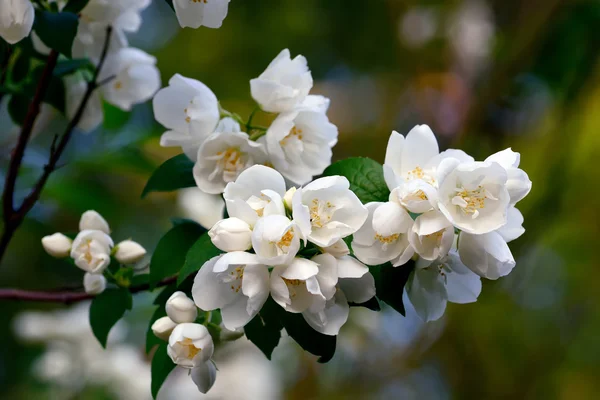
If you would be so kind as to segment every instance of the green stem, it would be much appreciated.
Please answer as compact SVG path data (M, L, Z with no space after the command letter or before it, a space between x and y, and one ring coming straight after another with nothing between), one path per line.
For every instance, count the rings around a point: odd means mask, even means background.
M246 124L246 131L248 132L250 131L252 126L252 122L257 112L260 111L260 107L258 105L251 113Z

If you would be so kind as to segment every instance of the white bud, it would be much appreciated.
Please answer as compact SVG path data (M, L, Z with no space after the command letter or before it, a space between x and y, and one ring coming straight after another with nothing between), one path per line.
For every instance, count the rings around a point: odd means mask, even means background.
M2 0L0 6L0 37L10 44L14 44L20 41L29 35L32 29L34 20L35 10L31 1L27 0Z
M99 274L85 273L83 281L84 287L86 293L96 295L102 293L106 288L107 283L106 279L103 275Z
M146 254L146 250L139 244L131 240L124 240L117 245L115 254L114 255L117 260L118 261L123 264L133 264L141 260Z
M108 224L106 220L97 212L93 210L90 210L83 213L80 220L79 225L80 231L87 230L96 230L101 231L107 234L110 234L110 229Z
M249 224L238 218L232 217L220 221L215 224L208 233L213 244L219 249L228 252L249 250L252 246L252 242L251 237L252 233Z
M182 291L176 291L167 301L165 308L169 318L176 323L189 323L194 322L197 317L197 308L193 301L189 298Z
M56 233L51 235L43 237L41 241L44 249L48 254L56 258L63 258L69 256L72 244L72 240L66 236L61 233Z
M293 197L297 190L296 187L292 187L285 193L284 198L284 202L285 206L288 210L292 210L293 207L292 202Z
M176 323L167 316L160 318L154 322L151 328L155 336L163 340L168 341L169 337L174 329L177 325Z
M206 394L212 387L216 379L216 368L212 360L210 360L192 369L191 373L191 377L193 381L196 385L198 389L201 393Z

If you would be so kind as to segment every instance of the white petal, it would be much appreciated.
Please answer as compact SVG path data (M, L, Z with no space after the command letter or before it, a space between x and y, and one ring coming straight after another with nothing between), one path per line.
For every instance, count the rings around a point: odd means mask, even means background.
M520 161L520 153L512 151L511 147L491 155L485 159L485 162L496 162L506 169L513 168L518 168Z
M417 125L407 134L402 151L401 160L401 173L403 176L417 167L417 166L423 168L427 163L431 159L439 154L439 149L437 141L429 126L425 125Z
M523 215L521 213L517 208L513 207L509 207L507 214L507 224L500 228L496 232L500 234L507 243L520 237L525 231L522 225L524 221Z
M319 283L320 290L327 300L333 297L336 291L336 287L338 280L338 262L331 254L320 254L310 259L312 261L318 264L319 271L317 275L317 279Z
M338 266L337 270L339 278L359 278L363 276L369 272L369 269L363 264L361 262L350 256L346 255L337 259Z
M192 380L196 385L198 389L201 393L206 394L212 387L216 379L216 368L213 362L210 360L196 367L191 370L191 376Z
M339 287L344 293L348 301L353 303L360 304L372 299L376 294L375 284L373 275L368 272L359 278L340 278L339 283Z
M319 313L312 313L308 311L303 312L303 317L310 326L317 331L326 335L334 336L338 334L341 328L347 321L349 313L349 306L343 291L337 291L335 295L327 304L324 310Z
M481 278L465 266L461 261L457 253L451 253L448 258L448 267L452 270L446 274L446 288L449 302L460 304L471 303L476 301L482 289Z
M412 272L405 288L408 296L418 315L426 322L437 320L443 316L447 302L447 294L443 278L439 273L437 268L431 267L424 269L416 269Z
M460 258L464 264L475 273L482 277L494 280L507 275L511 272L515 265L515 261L507 244L499 233L495 232L479 235L472 235L462 231L459 238L459 249Z

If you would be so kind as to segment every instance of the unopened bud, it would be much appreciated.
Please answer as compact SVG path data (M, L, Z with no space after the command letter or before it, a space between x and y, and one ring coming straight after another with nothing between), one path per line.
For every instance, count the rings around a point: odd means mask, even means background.
M82 214L80 221L79 226L80 231L87 230L98 230L110 235L110 229L108 224L106 220L97 212L93 210L88 210Z
M43 237L41 241L44 249L48 254L56 258L64 258L69 256L71 250L72 244L72 240L66 236L61 233L56 233L51 235Z
M85 273L83 282L84 284L84 288L86 293L96 295L102 293L106 288L107 281L105 277L101 274L97 274Z
M292 187L285 193L284 198L284 203L286 208L291 211L293 207L293 197L297 190L296 187Z
M176 291L167 301L165 307L167 314L171 320L178 324L194 322L197 317L197 308L193 301L180 291Z
M154 322L151 328L155 336L163 340L167 341L173 330L177 325L176 323L167 316L160 318Z
M213 244L218 248L226 252L243 251L250 249L252 246L252 232L249 225L241 219L232 217L217 222L209 232L209 235Z
M117 260L122 264L133 264L141 260L146 254L146 250L139 244L131 240L125 240L116 245L116 251L114 255Z

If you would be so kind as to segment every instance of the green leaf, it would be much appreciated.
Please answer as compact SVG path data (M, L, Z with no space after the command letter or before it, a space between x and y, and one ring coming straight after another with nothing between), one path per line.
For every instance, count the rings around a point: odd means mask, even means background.
M142 193L142 198L151 192L159 192L172 191L183 188L191 187L195 187L196 185L193 175L193 168L194 164L185 154L181 154L166 161L156 169L148 181Z
M161 238L152 257L150 264L149 282L151 288L154 288L158 282L165 278L178 274L185 262L187 253L191 247L206 230L197 224L187 223L175 226Z
M26 118L28 112L30 100L29 97L22 95L12 95L8 103L8 111L11 118L14 123L21 126L24 122Z
M382 165L371 159L360 157L356 157L339 161L329 166L324 172L323 176L329 176L338 175L346 177L350 183L350 188L359 198L364 204L371 202L384 202L388 201L390 192L384 180L383 169Z
M70 0L64 8L63 11L77 14L82 10L83 10L90 0Z
M55 13L47 11L41 11L37 10L35 15L34 30L45 45L55 50L71 59L71 52L74 39L77 33L78 25L78 17L75 13L69 12L65 12Z
M304 319L301 314L289 313L282 310L283 311L280 315L280 319L287 333L305 350L320 357L318 360L319 363L325 363L331 360L335 353L336 347L336 336L331 336L322 334L314 330Z
M131 279L131 286L133 286L134 287L150 283L149 282L149 274L141 274L137 275L134 275Z
M223 252L212 244L209 234L205 232L191 247L188 252L185 259L185 263L178 276L177 284L180 285L187 277L201 269L205 262L209 261L212 258L219 255Z
M168 355L167 352L167 344L163 342L157 349L153 357L151 365L151 391L153 398L156 398L159 391L162 385L170 373L176 366Z
M110 331L115 324L119 321L126 311L132 309L132 297L130 292L126 289L108 289L93 299L90 308L89 317L92 330L95 336L103 347L106 347L107 339Z
M166 2L173 11L175 11L173 3L173 0L165 0Z
M93 64L87 59L71 59L69 60L62 60L58 62L55 68L53 73L55 77L62 77L73 73L81 69L90 69L94 68Z
M272 353L279 343L283 326L279 320L280 306L273 301L270 297L260 311L244 328L245 333L247 338L259 348L265 355L267 359L271 360Z
M375 279L377 297L400 313L405 317L405 309L402 298L404 287L414 267L414 263L411 259L405 266L393 267L390 262L369 268Z

